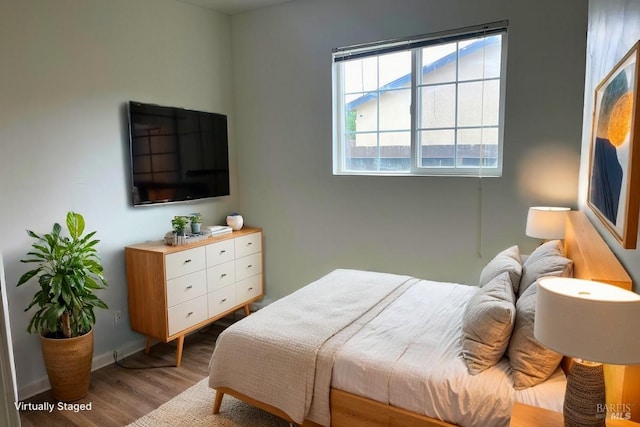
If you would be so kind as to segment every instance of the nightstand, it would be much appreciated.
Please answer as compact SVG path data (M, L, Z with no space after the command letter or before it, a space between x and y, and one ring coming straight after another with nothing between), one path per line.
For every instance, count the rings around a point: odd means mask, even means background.
M511 416L510 427L537 427L541 426L550 427L564 427L563 417L561 413L537 407L527 405L520 403L515 403L513 407ZM640 424L635 422L624 420L607 420L606 427L633 427L640 426Z

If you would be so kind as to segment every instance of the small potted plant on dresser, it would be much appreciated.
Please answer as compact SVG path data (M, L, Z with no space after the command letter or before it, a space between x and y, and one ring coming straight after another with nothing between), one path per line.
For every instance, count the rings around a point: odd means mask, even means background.
M174 238L173 245L181 245L186 243L185 231L188 220L189 217L183 216L175 216L171 221L174 233Z
M198 213L192 213L190 217L190 222L191 230L193 234L199 234L200 232L202 220L202 216Z
M103 275L103 268L95 247L99 240L93 238L95 231L84 234L85 222L82 215L68 211L66 218L66 224L69 236L63 236L61 224L55 223L51 232L41 236L28 229L27 234L38 241L32 244L32 249L21 262L35 264L35 268L23 274L16 285L21 286L36 277L39 287L26 311L35 306L38 308L28 325L28 333L39 333L43 356L53 395L57 400L69 402L80 399L88 394L93 354L93 328L95 321L94 308L108 309L107 305L95 295L93 291L106 287L107 283Z

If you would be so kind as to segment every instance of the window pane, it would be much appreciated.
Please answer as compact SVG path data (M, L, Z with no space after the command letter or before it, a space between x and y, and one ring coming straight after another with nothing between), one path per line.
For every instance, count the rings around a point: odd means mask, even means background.
M361 147L378 146L378 133L356 133L353 140L355 147Z
M410 89L403 89L399 90L393 90L381 92L380 97L380 130L410 130L411 126L411 117L410 113L411 99L411 93Z
M371 133L367 134L363 134L349 135L348 140L344 147L345 167L347 170L362 171L374 171L378 169L378 155L379 151L377 141L377 133Z
M410 170L411 164L411 140L410 131L402 132L385 132L380 134L380 169L384 171L406 171Z
M345 89L345 93L362 92L374 90L378 87L378 75L377 73L378 65L376 57L370 57L366 58L347 61L342 63Z
M460 43L459 76L460 81L479 79L496 78L500 76L501 56L501 34Z
M352 126L353 130L358 132L367 131L374 131L378 130L378 117L377 98L374 97L373 99L362 103L355 101L347 105L346 112L347 117L345 122L347 126Z
M456 42L422 48L422 83L427 84L449 82L455 81L456 77Z
M493 126L498 125L499 107L499 83L496 79L491 81L479 82L460 83L458 87L458 126L476 126L489 125Z
M446 85L430 86L421 88L421 122L418 127L425 128L430 128L453 127L455 124L455 84Z
M454 166L455 130L434 130L432 131L420 131L420 145L421 157L419 163L420 167L450 167Z
M457 166L462 167L493 167L497 166L498 128L476 128L474 129L462 129L458 131L457 159Z
M379 56L379 76L380 74L379 87L382 89L390 89L406 87L410 87L411 83L411 51L402 51L400 52L392 53Z

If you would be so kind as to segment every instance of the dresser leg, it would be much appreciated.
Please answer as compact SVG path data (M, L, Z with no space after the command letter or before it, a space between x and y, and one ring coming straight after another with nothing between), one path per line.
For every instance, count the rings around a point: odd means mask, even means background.
M151 337L147 337L146 343L145 350L144 349L145 354L149 354L152 343L152 339Z
M177 367L181 366L180 365L182 356L184 340L184 335L182 335L178 337L177 342L176 366Z
M248 303L247 305L243 306L244 310L245 316L249 316L250 315L250 311Z

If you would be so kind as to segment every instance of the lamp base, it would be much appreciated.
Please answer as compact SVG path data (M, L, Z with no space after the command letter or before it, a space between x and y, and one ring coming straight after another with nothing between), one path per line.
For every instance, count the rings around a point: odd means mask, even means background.
M605 427L606 419L606 408L604 374L602 364L575 360L571 368L568 373L563 412L564 416L564 425L567 427Z

